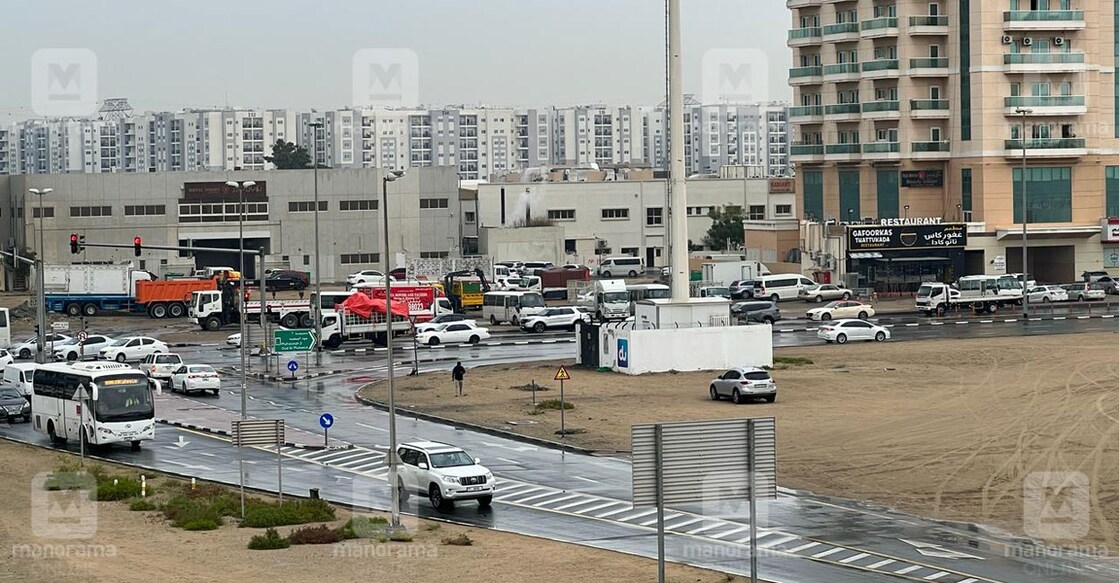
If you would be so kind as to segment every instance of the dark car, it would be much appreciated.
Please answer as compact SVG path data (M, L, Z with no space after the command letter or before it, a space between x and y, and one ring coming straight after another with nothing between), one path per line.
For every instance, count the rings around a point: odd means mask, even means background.
M389 273L390 277L396 280L405 280L407 277L407 269L404 267L393 268Z
M14 389L8 387L0 388L0 411L7 420L9 424L13 423L17 419L22 419L25 423L30 422L31 414L31 404L27 399Z
M268 290L302 290L308 287L309 279L306 273L290 270L274 271L268 275L265 281Z
M731 299L753 299L755 283L753 280L735 280L728 286L731 294Z
M731 314L741 321L773 324L781 319L780 310L774 302L761 300L753 300L751 301L743 301L732 304L731 309Z

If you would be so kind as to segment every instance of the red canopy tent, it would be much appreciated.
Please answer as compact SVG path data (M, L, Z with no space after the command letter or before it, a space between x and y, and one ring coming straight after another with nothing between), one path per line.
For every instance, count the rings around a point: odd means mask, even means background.
M386 310L385 301L382 299L374 299L365 294L358 293L352 295L341 304L342 308L346 311L367 319L374 313L384 314ZM409 306L402 302L395 302L392 306L392 311L393 315L407 318L410 314Z

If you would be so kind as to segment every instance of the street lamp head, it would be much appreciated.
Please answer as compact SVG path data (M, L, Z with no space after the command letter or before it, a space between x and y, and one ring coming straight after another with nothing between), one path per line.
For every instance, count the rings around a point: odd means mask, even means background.
M1022 115L1031 114L1033 113L1033 109L1023 108L1016 108L1015 113Z
M255 181L246 181L242 183L242 187L246 188L250 188L255 186Z
M406 172L405 170L401 169L397 170L393 170L392 173L395 178L399 178L404 176Z
M33 188L28 190L33 194L40 195L44 195L49 193L54 190L51 188L47 188L41 189Z
M239 182L233 181L228 181L224 184L232 188L239 188L240 186Z
M909 211L910 205L906 204L908 205L904 205L904 209Z

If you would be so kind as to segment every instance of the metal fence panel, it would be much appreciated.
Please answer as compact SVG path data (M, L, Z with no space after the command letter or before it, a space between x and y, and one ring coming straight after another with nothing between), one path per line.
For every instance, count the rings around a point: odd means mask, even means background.
M254 446L258 445L269 446L283 445L285 438L285 429L283 420L234 420L232 424L232 437L234 446Z
M749 472L747 450L750 424L754 425L755 437L756 488L758 498L776 498L776 455L775 418L759 418L662 424L662 456L663 498L666 506L701 503L726 486L733 485L748 496ZM635 505L656 505L656 459L655 424L637 425L632 428L633 501Z

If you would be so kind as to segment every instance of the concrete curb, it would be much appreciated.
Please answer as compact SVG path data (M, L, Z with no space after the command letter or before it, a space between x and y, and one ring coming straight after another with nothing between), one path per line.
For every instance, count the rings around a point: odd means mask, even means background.
M527 436L508 431L487 426L464 422L425 413L406 408L407 415L423 420L450 426L459 429L464 429L526 443L542 447L586 455L593 455L595 451L549 440ZM387 404L364 398L356 391L353 396L358 403L382 410L388 410ZM397 411L399 415L401 410L398 406Z
M887 328L902 327L910 327L956 325L1005 323L1017 323L1026 321L1021 316L1015 317L985 315L979 319L959 320L951 319L937 320L931 319L921 322L899 322L880 325ZM1102 319L1115 319L1118 314L1102 314L1100 315L1079 315L1044 317L1030 317L1029 321L1033 322L1040 321L1056 321ZM774 333L793 333L818 331L818 327L810 327L808 328L792 328L774 329Z
M303 376L298 376L294 379L286 375L279 375L268 373L250 373L246 375L249 378L271 382L296 382L345 373L352 371L338 370L331 370L308 374ZM240 375L236 369L228 368L221 368L218 372L227 376Z
M564 337L547 339L491 342L481 342L475 345L467 344L442 344L434 346L422 345L416 347L421 350L440 350L481 347L534 345L575 343L577 339ZM327 351L334 355L347 354L358 354L374 352L386 352L387 348L379 347L343 349ZM410 343L397 348L412 350Z
M210 428L188 423L167 420L156 417L155 421L162 424L180 428L188 429L204 433L218 435L225 437L232 437L231 431ZM282 446L311 450L337 450L339 451L352 449L354 445L348 443L340 442L345 444L340 446L308 445L294 442L285 441Z

